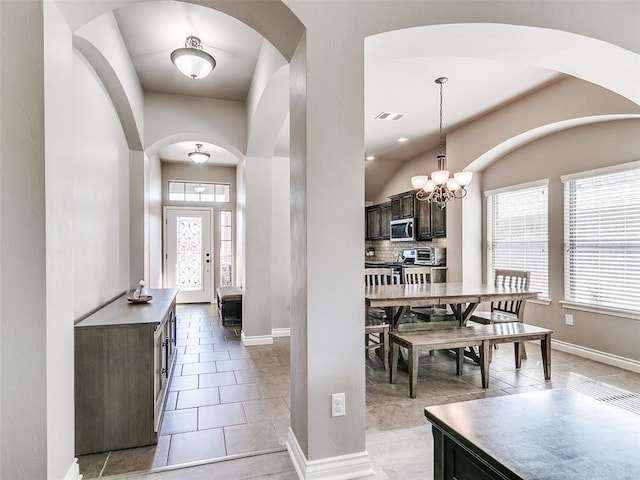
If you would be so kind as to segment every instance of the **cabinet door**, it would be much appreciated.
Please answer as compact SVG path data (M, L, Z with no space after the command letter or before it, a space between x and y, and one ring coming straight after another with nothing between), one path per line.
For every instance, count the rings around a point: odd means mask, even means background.
M391 199L391 218L392 220L401 219L402 217L402 211L401 202L399 197L396 197Z
M433 238L440 237L446 237L446 208L442 209L432 204L431 213L431 234Z
M425 200L425 201L416 200L416 204L415 208L416 212L416 240L431 240L432 236L431 217L433 208L431 203Z
M390 240L390 223L392 216L391 207L391 203L381 204L380 211L380 238L384 240Z
M166 376L167 356L167 341L166 328L167 322L159 325L154 334L154 401L157 405L163 393L163 391L167 380Z
M367 240L374 240L379 239L381 235L380 228L380 208L376 206L377 207L371 207L367 209L367 217L366 221L367 225L367 234L366 236Z
M444 474L443 478L447 480L507 480L507 478L495 470L480 459L455 442L445 436L445 455Z
M414 198L415 196L413 192L402 195L400 199L401 207L401 212L402 218L414 218Z

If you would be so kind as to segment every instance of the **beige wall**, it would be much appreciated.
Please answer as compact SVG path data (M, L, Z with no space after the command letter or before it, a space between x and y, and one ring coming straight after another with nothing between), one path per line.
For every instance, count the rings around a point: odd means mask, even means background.
M74 270L75 302L74 317L78 318L104 304L130 287L129 268L129 150L118 118L109 98L94 71L80 55L75 55L74 60L73 139L72 154L68 156L66 183L73 192L73 207L71 213L73 220Z
M640 321L616 316L592 313L564 308L558 302L564 299L563 283L564 275L563 185L560 180L560 176L640 159L640 120L629 120L578 127L541 139L511 153L492 165L484 173L483 191L546 178L549 182L549 283L550 305L528 304L525 313L525 322L554 329L553 339L614 355L640 361L640 350L637 345L640 338ZM564 313L574 314L574 326L565 326ZM625 195L622 187L620 194Z

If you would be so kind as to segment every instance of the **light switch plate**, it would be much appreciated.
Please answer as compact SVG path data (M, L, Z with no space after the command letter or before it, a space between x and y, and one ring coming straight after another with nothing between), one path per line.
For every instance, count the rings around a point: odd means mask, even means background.
M565 324L571 326L575 325L574 324L573 314L565 314Z

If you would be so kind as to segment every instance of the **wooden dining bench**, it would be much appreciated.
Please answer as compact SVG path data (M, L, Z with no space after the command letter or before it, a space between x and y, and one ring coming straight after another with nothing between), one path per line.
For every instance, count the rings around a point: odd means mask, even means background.
M549 380L551 371L551 330L522 323L506 323L504 324L472 325L455 328L446 328L406 333L392 332L390 336L391 352L390 383L394 383L397 371L399 347L405 347L408 351L409 389L410 397L415 399L418 374L419 358L432 350L449 349L456 349L456 372L458 376L462 375L464 356L463 350L467 347L479 347L482 387L487 389L489 381L489 371L490 349L492 345L502 343L514 343L516 369L521 367L520 342L540 339L544 374L545 379Z

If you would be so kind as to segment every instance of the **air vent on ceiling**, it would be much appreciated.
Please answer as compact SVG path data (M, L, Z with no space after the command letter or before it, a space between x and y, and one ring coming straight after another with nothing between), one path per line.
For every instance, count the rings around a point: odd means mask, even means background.
M405 117L407 113L403 113L385 112L383 111L375 117L375 119L384 120L396 121L401 119Z

